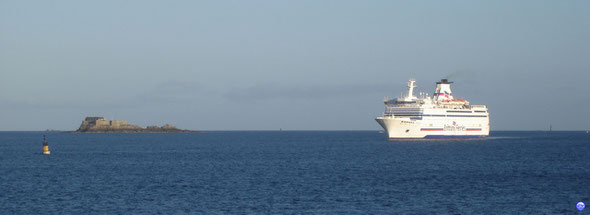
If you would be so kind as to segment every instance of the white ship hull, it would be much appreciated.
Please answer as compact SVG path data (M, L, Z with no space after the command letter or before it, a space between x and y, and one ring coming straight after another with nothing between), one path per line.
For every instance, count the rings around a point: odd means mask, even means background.
M383 117L377 117L376 120L384 129L390 139L422 139L461 138L482 138L489 135L489 122L486 120L468 120L448 118L446 119L434 119L412 120L405 118Z

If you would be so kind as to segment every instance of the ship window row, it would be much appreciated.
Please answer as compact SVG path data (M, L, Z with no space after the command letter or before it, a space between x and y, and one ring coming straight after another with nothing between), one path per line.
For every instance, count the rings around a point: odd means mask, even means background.
M487 117L487 115L447 115L447 117Z
M434 117L489 117L485 115L430 115L426 114L422 115L418 115L400 114L394 114L394 116L403 117L421 117L425 116ZM387 114L386 114L386 116L392 116Z
M391 108L387 108L393 111L424 111L421 109L405 109Z
M398 116L422 116L424 115L420 113L408 114L397 113L393 113L393 115Z

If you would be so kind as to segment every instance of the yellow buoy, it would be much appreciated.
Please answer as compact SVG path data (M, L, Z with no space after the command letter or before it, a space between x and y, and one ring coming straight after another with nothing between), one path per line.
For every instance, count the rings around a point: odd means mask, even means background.
M50 153L48 143L46 140L45 135L43 135L43 154L45 155L49 155Z

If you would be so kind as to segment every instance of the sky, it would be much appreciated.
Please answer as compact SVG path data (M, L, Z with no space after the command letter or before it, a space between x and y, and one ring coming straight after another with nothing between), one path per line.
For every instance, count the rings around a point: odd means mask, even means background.
M208 130L381 130L374 118L384 112L383 97L397 97L406 90L407 79L416 78L419 91L432 94L436 81L446 77L455 82L452 87L454 96L465 98L473 104L486 104L490 110L492 130L547 130L550 123L555 130L590 130L590 1L347 1L343 0L253 1L13 1L0 0L0 131L60 129L76 130L85 116L103 116L109 119L124 120L141 126L171 124L183 129Z

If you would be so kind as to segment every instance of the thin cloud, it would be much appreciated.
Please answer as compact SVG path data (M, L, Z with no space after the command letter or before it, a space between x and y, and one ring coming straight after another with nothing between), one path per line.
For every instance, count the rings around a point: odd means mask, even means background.
M134 97L135 102L142 103L179 103L192 102L196 96L201 94L204 92L209 92L209 90L205 89L202 84L196 82L188 81L170 81L166 82L162 82L153 88L145 92L138 95Z
M199 83L186 81L170 81L163 82L144 92L133 96L119 97L112 95L106 95L102 97L84 98L69 98L51 97L29 98L12 99L6 98L1 98L0 108L5 110L18 109L37 110L54 109L74 109L83 110L98 109L121 108L136 108L157 103L187 103L194 102L195 98L203 92L209 92L202 87Z
M288 86L273 84L263 84L245 88L231 90L223 95L226 99L233 100L260 100L283 99L321 99L337 97L362 95L371 93L386 92L392 88L391 84L381 83L374 83L370 84L351 84L329 85L310 85Z

